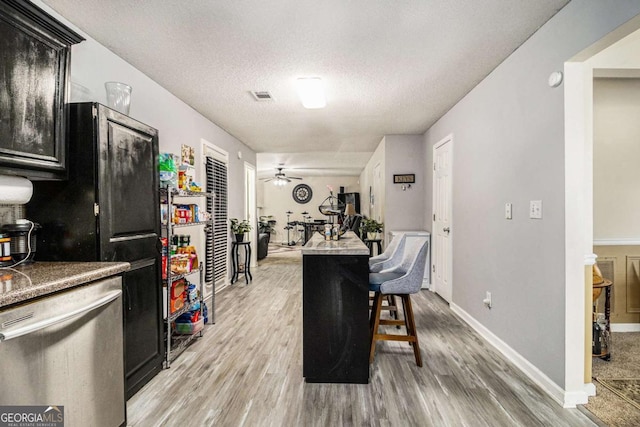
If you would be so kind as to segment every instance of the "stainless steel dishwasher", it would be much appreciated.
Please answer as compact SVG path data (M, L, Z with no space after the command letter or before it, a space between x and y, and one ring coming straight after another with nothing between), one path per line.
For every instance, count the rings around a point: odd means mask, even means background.
M0 391L0 405L39 405L64 406L64 426L88 426L111 427L125 425L123 334L121 277L113 277L85 286L79 287L0 312L0 373L2 380Z

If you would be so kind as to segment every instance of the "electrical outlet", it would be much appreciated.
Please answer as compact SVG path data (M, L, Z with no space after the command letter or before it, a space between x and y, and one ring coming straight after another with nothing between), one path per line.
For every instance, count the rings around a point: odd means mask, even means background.
M491 292L487 291L486 294L485 298L483 301L484 305L491 310L492 304Z
M512 203L506 203L505 206L505 218L510 220L511 218L512 220Z
M530 210L529 214L531 219L542 219L542 201L540 200L534 200L530 201Z

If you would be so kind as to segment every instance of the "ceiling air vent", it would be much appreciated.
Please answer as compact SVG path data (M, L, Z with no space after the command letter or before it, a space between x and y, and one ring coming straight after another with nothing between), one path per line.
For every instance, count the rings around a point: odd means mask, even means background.
M264 101L270 101L274 100L274 99L268 91L251 91L251 93L256 100L261 102Z

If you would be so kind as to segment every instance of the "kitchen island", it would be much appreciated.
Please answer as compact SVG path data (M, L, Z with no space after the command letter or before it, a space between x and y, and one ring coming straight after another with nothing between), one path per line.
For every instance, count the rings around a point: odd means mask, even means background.
M325 241L322 235L316 232L302 248L303 265L303 375L307 382L340 383L369 383L369 352L370 344L368 314L368 265L369 251L366 245L353 232L349 231L337 241Z

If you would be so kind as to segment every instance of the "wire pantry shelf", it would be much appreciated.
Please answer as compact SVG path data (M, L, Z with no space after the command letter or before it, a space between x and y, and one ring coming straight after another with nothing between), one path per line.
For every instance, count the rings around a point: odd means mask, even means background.
M194 305L198 302L201 302L198 300L188 304L186 304L181 308L173 313L172 312L169 316L169 321L173 321L186 312L192 310Z
M171 278L171 282L174 282L194 273L199 272L200 272L201 268L197 268L190 271L190 272L178 274L172 274ZM165 277L163 280L163 286L167 287L166 286L167 280Z
M214 197L214 193L208 192L197 192L185 190L179 190L171 187L171 195L174 197ZM167 192L167 188L160 188L161 195L166 196Z
M213 224L213 220L209 220L209 221L187 222L189 223L172 223L172 227L175 228L190 226L199 225L207 225L212 226Z
M183 352L184 352L191 342L195 339L202 336L202 330L190 335L172 335L171 338L172 343L171 350L169 356L169 363L171 363Z

